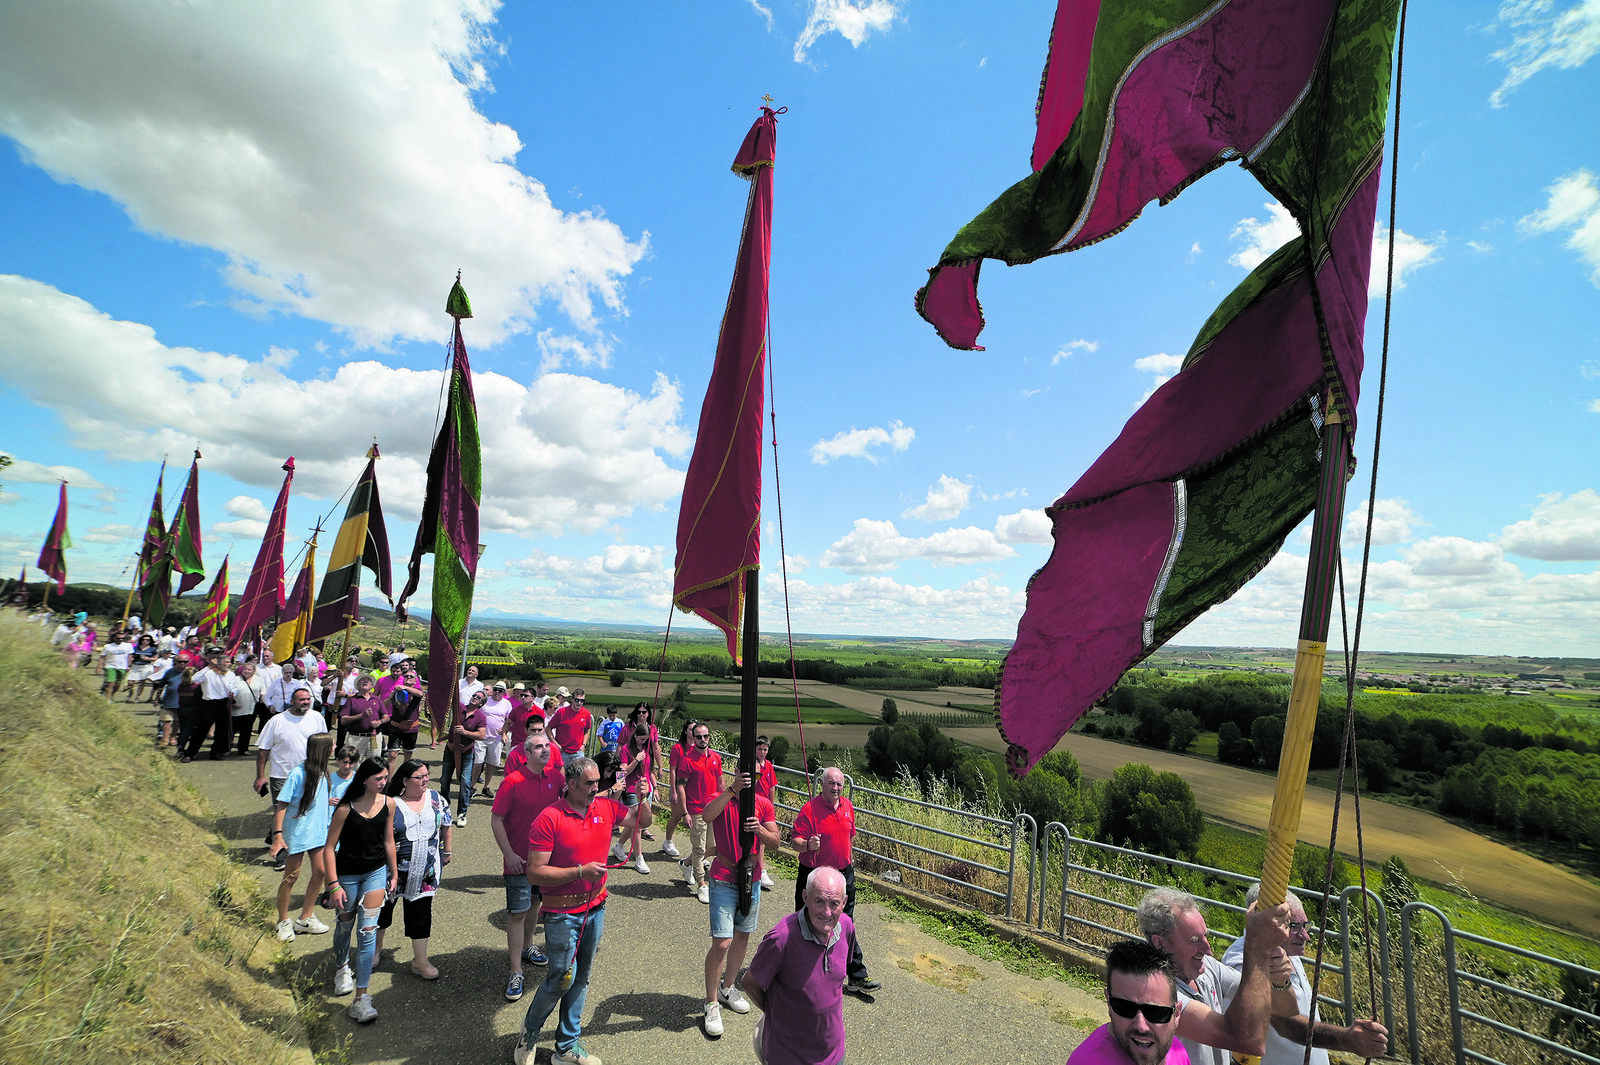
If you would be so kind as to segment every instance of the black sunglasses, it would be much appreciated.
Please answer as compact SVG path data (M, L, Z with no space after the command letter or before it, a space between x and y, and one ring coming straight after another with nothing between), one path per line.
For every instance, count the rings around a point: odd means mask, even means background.
M1109 1006L1113 1013L1125 1019L1131 1019L1142 1012L1147 1021L1155 1026L1170 1023L1176 1008L1170 1005L1160 1005L1148 1003L1141 1003L1117 997L1108 997Z

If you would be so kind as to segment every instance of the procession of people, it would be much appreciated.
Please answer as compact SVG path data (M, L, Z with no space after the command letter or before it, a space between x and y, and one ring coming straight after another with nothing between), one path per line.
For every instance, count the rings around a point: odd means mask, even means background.
M417 661L402 651L353 653L331 664L309 646L281 664L223 651L191 632L138 633L116 624L93 659L94 623L73 617L53 637L74 666L101 665L104 696L160 706L156 744L187 764L208 748L211 760L253 754L249 786L264 799L271 819L264 856L280 870L274 931L280 940L331 934L334 997L351 996L348 1017L360 1025L379 1019L369 985L397 909L411 947L410 973L424 981L442 975L432 955L433 900L449 886L455 839L466 828L473 797L489 800L488 828L502 860L509 1002L530 996L513 1065L526 1065L549 1029L555 1065L602 1065L582 1040L585 1005L602 947L613 876L652 876L645 858L658 805L669 820L656 853L678 859L673 833L680 823L689 827L689 854L667 866L709 910L701 1032L720 1039L731 1015L762 1014L746 1031L762 1065L833 1065L845 1057L843 995L853 993L870 1003L882 985L870 976L853 918L855 817L841 769L829 766L817 775L817 794L798 807L786 832L779 820L767 737L758 738L753 774L725 766L705 722L683 720L671 752L662 752L654 706L642 701L624 719L614 705L592 716L581 689L479 679L477 666L467 669L446 713L432 711ZM1265 989L1293 970L1282 946L1303 946L1305 917L1287 906L1252 917L1251 1005L1206 1013L1201 999L1185 1018L1198 1040L1254 1051L1265 1034L1312 1032L1315 1045L1371 1051L1387 1034L1371 1023L1341 1030L1293 1017L1268 1025ZM1124 1025L1121 999L1112 998L1113 1022L1084 1060L1170 1060L1168 1053L1202 1054L1187 1028L1161 1029L1153 1006ZM798 859L792 910L755 943L771 852L786 846ZM1140 906L1141 929L1157 947L1168 948L1172 920L1199 921L1192 900L1176 895ZM1187 994L1189 972L1169 956L1163 979ZM1139 968L1122 953L1113 956L1113 980ZM740 819L740 792L755 789L754 814ZM1212 963L1203 933L1190 939ZM429 743L418 751L422 722L428 722Z

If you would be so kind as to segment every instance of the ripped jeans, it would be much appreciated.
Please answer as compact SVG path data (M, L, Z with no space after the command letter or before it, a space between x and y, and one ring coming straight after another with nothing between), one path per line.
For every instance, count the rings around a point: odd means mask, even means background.
M375 961L375 948L378 920L382 906L368 908L362 904L366 894L372 891L385 891L388 881L388 868L382 865L366 873L339 876L339 883L347 895L347 908L339 913L333 937L333 948L337 968L351 965L350 946L352 931L356 932L356 955L353 966L356 988L368 988ZM362 924L358 931L355 927L358 918Z

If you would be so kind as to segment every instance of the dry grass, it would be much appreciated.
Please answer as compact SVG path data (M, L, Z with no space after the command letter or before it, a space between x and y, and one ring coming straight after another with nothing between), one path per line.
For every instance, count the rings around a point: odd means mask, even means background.
M262 945L266 906L253 881L226 858L205 810L131 720L96 695L96 676L69 671L45 646L41 631L8 614L0 617L0 1059L8 1063L269 1062L309 1058L294 1001L270 973L273 952Z

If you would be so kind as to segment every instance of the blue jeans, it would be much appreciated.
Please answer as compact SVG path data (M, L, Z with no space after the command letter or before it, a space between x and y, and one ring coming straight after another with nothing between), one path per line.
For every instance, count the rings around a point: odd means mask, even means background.
M457 817L467 812L472 794L475 764L473 748L469 746L464 752L453 752L447 748L443 754L441 771L442 777L439 793L447 805L450 800L452 778L459 772L460 791L457 806Z
M549 959L547 972L525 1015L524 1036L527 1047L534 1046L545 1022L558 1003L562 1006L555 1041L556 1050L566 1053L581 1037L581 1016L584 1008L593 958L603 933L605 907L603 903L584 914L548 913L544 914L546 949ZM563 978L569 969L574 969L574 977L570 988L563 990Z
M342 967L350 964L350 942L352 933L358 920L361 926L356 932L356 955L354 965L355 983L358 988L368 988L375 959L375 947L378 919L382 907L366 908L362 903L368 892L385 890L388 880L387 866L380 866L370 872L339 877L339 883L344 889L347 896L347 908L338 915L333 938L333 949L337 966Z

